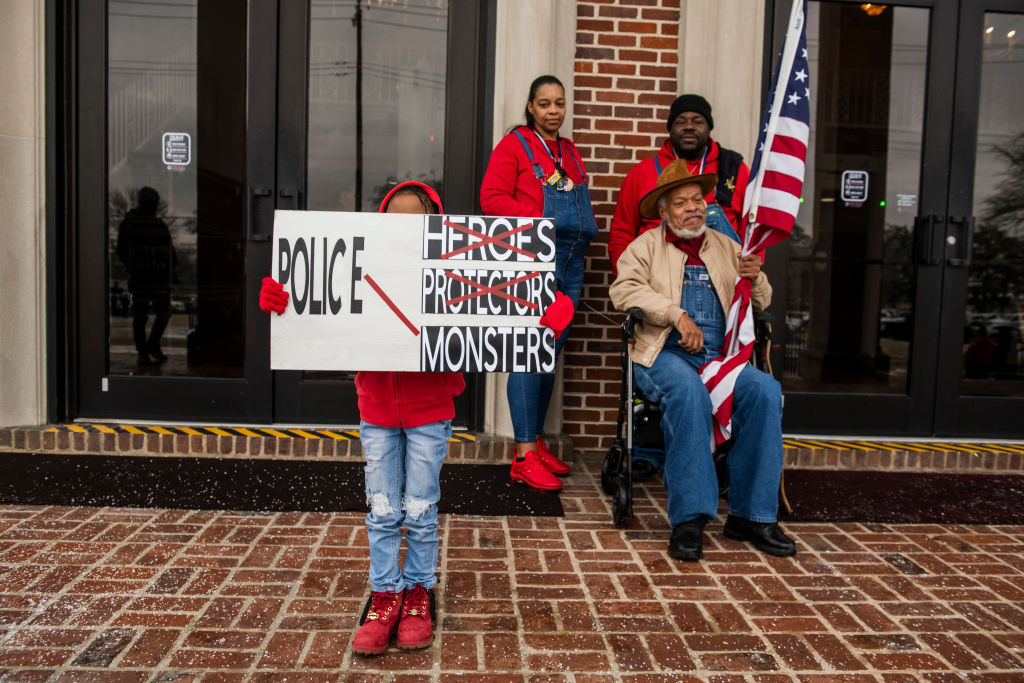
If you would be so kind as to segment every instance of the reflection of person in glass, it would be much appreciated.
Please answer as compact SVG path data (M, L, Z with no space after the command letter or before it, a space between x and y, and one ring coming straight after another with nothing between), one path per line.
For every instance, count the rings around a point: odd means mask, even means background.
M150 187L141 187L137 193L137 206L131 209L119 225L117 251L129 274L128 289L133 299L134 340L138 355L138 366L150 365L153 359L159 362L167 361L167 357L161 350L161 338L170 318L170 293L176 261L176 256L168 226L156 213L160 197L156 190ZM146 327L150 307L156 316L147 340Z
M971 379L984 379L989 377L993 368L997 345L988 333L985 325L979 323L976 335L966 348L964 355L964 367L967 377Z

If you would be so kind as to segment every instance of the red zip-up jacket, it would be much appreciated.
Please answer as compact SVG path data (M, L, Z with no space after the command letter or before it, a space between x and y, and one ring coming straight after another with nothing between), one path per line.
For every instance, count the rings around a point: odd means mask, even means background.
M610 226L608 242L608 251L613 273L617 275L617 261L631 242L641 234L660 225L660 219L643 219L639 214L639 203L643 196L655 188L658 174L653 155L637 164L628 172L619 192L615 210ZM744 161L738 170L731 204L722 207L726 216L739 234L745 193L750 171ZM709 137L709 149L703 173L717 173L719 158L719 144ZM668 137L656 154L663 169L676 158L670 139ZM700 162L687 162L691 173L696 174L699 169ZM705 198L708 203L714 200L713 192Z
M421 372L359 371L355 378L360 418L369 423L383 427L412 428L455 417L454 398L466 388L462 373ZM379 211L383 213L392 196L403 186L414 185L423 189L437 206L439 212L444 212L436 192L428 186L415 181L408 181L398 185L389 192L383 200Z
M492 152L481 184L480 195L481 208L485 214L495 216L526 217L542 217L544 208L544 197L541 181L536 178L533 167L517 136L511 132L501 139ZM585 169L576 147L569 138L559 137L562 150L562 167L573 182L577 184L587 181L579 169ZM532 129L521 125L516 130L525 138L546 179L555 169L555 164Z

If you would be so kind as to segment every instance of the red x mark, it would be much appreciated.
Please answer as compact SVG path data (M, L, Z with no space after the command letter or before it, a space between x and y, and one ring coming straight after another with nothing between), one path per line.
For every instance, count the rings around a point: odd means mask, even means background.
M492 287L478 283L459 275L453 271L445 271L446 276L450 278L474 287L479 290L446 301L447 306L474 298L481 297L486 294L493 294L532 309L538 309L537 304L523 300L515 296L499 290L504 289L539 276L540 272L534 272Z
M441 259L447 259L462 253L486 246L490 244L499 243L511 250L523 255L531 259L535 259L536 255L504 241L506 238L532 227L532 222L521 225L515 229L491 236L476 231L462 225L445 220L444 224L448 227L467 234L481 238L480 242L468 245L442 255Z

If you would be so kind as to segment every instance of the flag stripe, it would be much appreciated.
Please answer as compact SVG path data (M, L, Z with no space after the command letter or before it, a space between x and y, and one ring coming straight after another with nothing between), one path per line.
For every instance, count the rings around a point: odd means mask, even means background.
M792 137L776 135L773 140L771 150L771 154L768 155L768 162L765 169L772 167L773 154L780 153L804 159L806 158L807 150L806 143Z
M741 254L751 254L786 239L792 231L799 210L806 165L810 114L805 26L806 0L799 0L793 4L784 46L773 75L770 102L764 117L745 198L741 233L745 236ZM721 443L731 437L733 403L736 380L753 354L755 335L752 308L752 282L736 279L732 304L727 315L724 355L709 362L701 370L701 378L711 398L715 443Z
M759 222L779 228L781 227L778 223L766 221L762 212L765 208L787 213L790 229L799 209L799 196L795 196L791 193L784 190L767 187L762 188L761 203L758 213Z

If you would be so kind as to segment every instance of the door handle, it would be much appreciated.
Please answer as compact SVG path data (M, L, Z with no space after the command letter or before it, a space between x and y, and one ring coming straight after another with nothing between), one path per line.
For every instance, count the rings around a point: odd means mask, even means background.
M278 193L279 199L289 200L292 206L285 207L283 206L279 208L285 208L293 210L300 210L300 198L301 194L299 190L294 188L280 189Z
M915 218L915 230L918 247L918 263L926 265L937 265L939 260L935 253L935 248L934 244L935 236L935 223L943 218L934 214L928 215L920 215Z
M969 266L972 252L975 221L975 216L949 216L949 223L954 226L959 226L954 233L947 236L947 247L955 247L954 256L947 257L947 264L954 267Z
M248 191L248 201L249 241L262 242L270 241L271 235L257 230L256 200L262 198L268 198L272 196L272 190L267 188L254 188L250 187Z

